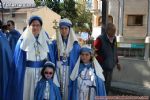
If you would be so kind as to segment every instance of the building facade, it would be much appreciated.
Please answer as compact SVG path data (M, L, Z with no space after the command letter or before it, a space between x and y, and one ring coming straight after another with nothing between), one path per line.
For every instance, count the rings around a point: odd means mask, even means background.
M143 59L143 58L147 60L148 59L150 58L150 52L149 54L150 48L149 50L150 36L150 0L107 0L108 2L108 22L111 22L115 24L117 29L116 33L118 42L118 46L119 48L118 52L120 56L131 57ZM93 13L93 28L101 26L102 18L101 19L102 13L102 1L100 0L92 0L91 12Z
M55 36L55 29L53 29L54 24L53 22L54 20L59 21L61 18L61 16L50 9L48 7L44 6L36 7L34 0L0 0L3 2L0 2L0 9L1 15L0 13L0 18L3 22L5 25L8 20L13 20L15 23L15 28L21 33L23 32L23 28L26 27L27 27L28 24L27 23L29 18L34 15L37 15L41 17L43 21L43 27L50 36L51 38L55 38L56 34ZM42 4L42 1L41 2Z

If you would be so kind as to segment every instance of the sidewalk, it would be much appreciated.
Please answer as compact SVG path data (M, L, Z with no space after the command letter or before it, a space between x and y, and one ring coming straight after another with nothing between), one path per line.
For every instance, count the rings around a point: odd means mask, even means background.
M120 61L121 66L123 66L123 69L120 71L118 71L115 67L113 74L112 85L112 89L115 89L129 92L139 95L150 96L150 62L142 60L127 58L119 58L119 63Z
M142 86L129 83L121 82L113 81L111 84L112 90L115 90L119 92L120 91L121 92L125 92L123 93L128 94L140 96L150 96L150 88Z

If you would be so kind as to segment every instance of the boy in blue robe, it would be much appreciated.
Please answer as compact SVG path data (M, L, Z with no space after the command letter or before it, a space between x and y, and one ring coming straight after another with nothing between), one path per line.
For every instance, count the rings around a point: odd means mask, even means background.
M44 66L41 72L42 77L41 79L37 84L34 95L34 100L61 100L60 91L60 90L55 84L54 82L53 84L53 78L55 71L55 65L52 63L48 61L44 64Z
M98 96L106 96L105 88L104 83L104 77L102 73L102 69L101 67L95 58L92 58L92 51L90 47L88 46L83 46L80 51L80 56L75 66L70 77L73 82L73 91L72 100L95 100L95 97Z
M12 53L14 53L15 47L19 38L21 35L15 28L15 22L12 20L8 20L7 22L7 26L9 31L7 34L9 35L7 37L9 42L10 48L11 46Z

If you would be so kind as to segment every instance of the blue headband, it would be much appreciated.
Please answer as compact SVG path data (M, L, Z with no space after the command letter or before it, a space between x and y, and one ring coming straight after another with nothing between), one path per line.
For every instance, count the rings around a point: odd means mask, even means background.
M38 20L40 23L42 27L42 25L43 23L41 18L38 16L32 16L31 18L30 16L29 23L28 21L29 27L33 21Z
M91 49L86 47L82 47L80 50L80 54L83 52L87 52L92 53L92 50Z

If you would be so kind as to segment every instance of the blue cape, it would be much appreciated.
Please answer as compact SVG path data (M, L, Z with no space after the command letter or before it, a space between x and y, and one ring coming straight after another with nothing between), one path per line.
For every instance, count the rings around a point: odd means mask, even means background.
M10 76L9 78L10 74L10 71L12 63L12 53L8 42L6 37L5 37L1 31L0 32L0 100L8 100L6 99L7 95L9 82Z
M69 54L68 60L69 62L68 61L69 65L69 76L70 76L74 67L79 56L80 50L80 46L76 40L73 45L73 47L70 53ZM57 69L58 54L57 45L56 40L55 39L52 43L51 48L52 49L54 50L51 50L55 52L53 53L54 55L54 59L55 57L54 62L56 66ZM72 84L73 85L71 80L69 80L69 88L68 92L69 90L68 94L69 92L68 96L68 100L71 100L72 92L72 86L73 88Z
M44 100L44 91L46 87L46 79L41 79L37 84L34 95L34 100ZM47 81L49 82L50 88L50 93L49 96L50 94L50 99L48 100L61 100L60 89L54 84L52 80Z
M96 96L106 96L106 92L105 88L104 81L97 76L95 72L95 74L96 78L95 76L96 80L95 78L96 84ZM73 92L72 99L70 100L78 100L79 96L78 91L77 93L78 88L78 84L77 79L74 81L73 82ZM78 77L79 75L82 71L83 71L84 67L82 63L81 65L80 63L79 70Z

